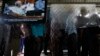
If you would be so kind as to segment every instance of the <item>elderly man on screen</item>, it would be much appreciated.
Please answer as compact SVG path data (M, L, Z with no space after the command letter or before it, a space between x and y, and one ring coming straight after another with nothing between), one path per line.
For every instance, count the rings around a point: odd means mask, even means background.
M27 2L27 3L21 6L21 7L25 12L26 13L29 11L34 11L34 3L30 1Z
M28 16L33 16L34 14L34 2L30 1L26 1L28 2L20 7L25 11L27 17Z

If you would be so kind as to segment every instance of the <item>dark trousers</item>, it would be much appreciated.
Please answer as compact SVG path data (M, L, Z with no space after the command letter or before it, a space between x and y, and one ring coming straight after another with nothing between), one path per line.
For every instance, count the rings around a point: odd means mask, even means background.
M24 56L36 56L35 53L35 49L34 51L35 47L35 44L34 46L35 42L33 37L26 37L25 40L24 44L25 42L25 46L24 50L25 48L24 52Z
M78 54L78 56L81 56L81 53L82 49L81 51L82 43L82 39L84 35L85 31L84 33L84 28L78 28L77 31L78 43L77 41L78 46L77 44Z
M19 42L20 46L20 48L19 46L20 50L21 54L24 46L24 42L25 38L20 38L20 44Z
M59 30L52 33L54 34L53 37L51 39L51 52L52 56L63 56L62 41L63 41L62 32Z
M19 38L14 38L16 39L12 39L10 43L9 43L7 47L7 52L6 50L7 54L6 52L5 56L11 56L11 50L13 50L13 56L16 56L18 54L19 50Z
M40 56L41 52L43 48L42 47L43 43L42 45L42 37L40 38L28 37L26 38L25 39L25 49L24 56Z
M35 54L36 56L40 56L41 53L43 49L43 37L38 37L40 38L35 38Z
M0 46L0 56L3 56L4 55L5 47L4 39L2 39L0 43L1 43Z
M54 41L53 39L53 42L51 46L52 50L51 49L52 55L53 56L63 56L63 54L62 43L61 39L57 39Z
M86 29L85 29L84 33L85 32L82 39L82 56L89 56L87 55L92 56L99 56L99 52L98 41L97 35L100 30L99 31L99 27L90 27Z
M49 43L50 37L48 36L44 38L44 54L47 55L48 53L47 52Z
M68 42L68 56L77 56L76 51L77 53L77 38L75 33L74 33L70 35L69 35L67 40Z

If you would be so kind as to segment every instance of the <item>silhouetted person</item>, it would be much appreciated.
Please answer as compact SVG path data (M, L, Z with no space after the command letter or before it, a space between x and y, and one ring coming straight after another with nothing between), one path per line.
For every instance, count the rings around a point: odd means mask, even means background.
M78 55L80 56L81 54L82 49L81 51L82 44L82 40L84 40L81 38L84 38L85 31L86 23L88 22L88 18L84 16L88 15L87 14L87 11L85 7L81 7L80 10L80 14L81 15L77 16L77 31L78 43L78 47L77 45L78 49Z
M92 56L99 56L99 51L98 48L99 50L98 45L98 34L100 33L100 29L98 23L99 23L98 20L99 22L98 18L99 19L98 15L94 14L90 17L90 18L87 24L87 26L84 37L82 39L82 56L89 56L87 55Z
M76 25L74 21L74 19L76 19L74 16L73 12L75 12L73 10L69 10L69 16L67 17L66 24L66 29L65 27L66 36L68 34L67 40L68 46L67 44L68 48L68 56L77 56L77 32Z

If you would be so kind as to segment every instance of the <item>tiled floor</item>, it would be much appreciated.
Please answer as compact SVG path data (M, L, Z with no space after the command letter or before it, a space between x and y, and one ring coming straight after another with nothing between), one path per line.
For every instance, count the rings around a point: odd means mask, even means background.
M47 56L43 53L42 52L40 56ZM24 56L24 54L20 54L22 55L18 55L20 56Z
M39 56L52 56L50 54L46 55L43 53L45 51L42 51L41 55ZM64 56L66 55L67 56L67 54L68 50L63 50L64 54ZM24 56L24 54L20 54L19 56ZM46 52L51 52L49 50Z

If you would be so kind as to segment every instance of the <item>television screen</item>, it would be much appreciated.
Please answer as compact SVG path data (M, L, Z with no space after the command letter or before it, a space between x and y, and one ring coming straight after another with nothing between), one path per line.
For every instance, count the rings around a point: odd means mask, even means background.
M10 21L17 21L15 20L19 21L23 21L24 20L25 21L30 20L28 21L32 20L30 21L34 20L38 21L39 20L43 20L45 16L45 8L46 8L45 4L45 0L12 0L10 1L7 0L3 1L4 6L3 10L3 14L8 16L9 18L5 20L9 20L10 18Z

